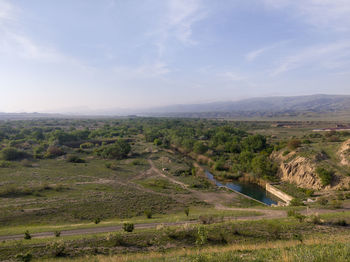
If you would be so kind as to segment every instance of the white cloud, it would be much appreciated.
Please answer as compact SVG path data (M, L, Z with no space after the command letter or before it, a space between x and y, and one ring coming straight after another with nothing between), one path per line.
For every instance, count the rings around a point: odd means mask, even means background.
M150 78L159 77L167 74L171 71L170 70L165 62L158 61L149 64L145 64L137 67L117 66L113 69L114 73L121 77L124 77L128 79L145 78Z
M287 9L289 13L294 13L298 19L301 19L305 22L317 28L321 29L325 29L325 28L337 31L350 31L350 0L262 0L267 7L275 9Z
M306 66L310 68L324 68L331 69L340 68L345 64L350 62L350 41L343 41L341 42L333 43L325 45L321 45L309 47L293 55L288 56L282 59L282 60L276 68L272 70L271 75L274 76L293 70Z
M235 72L227 71L229 72L225 72L218 75L220 76L230 80L231 81L241 81L246 79L246 77Z
M159 23L159 27L151 35L156 36L155 44L158 50L158 60L163 56L165 51L170 44L171 46L171 41L177 40L178 41L185 46L198 44L197 42L193 37L193 25L206 17L207 13L201 0L169 0L167 3L165 13Z

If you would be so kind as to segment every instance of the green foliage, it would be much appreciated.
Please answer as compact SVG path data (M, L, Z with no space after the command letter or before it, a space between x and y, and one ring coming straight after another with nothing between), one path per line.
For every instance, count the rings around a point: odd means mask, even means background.
M1 151L1 156L3 160L9 161L13 161L20 160L25 158L30 157L29 154L23 151L18 150L15 148L9 147L11 148L6 148Z
M82 159L75 155L68 155L67 158L67 162L74 163L85 163L86 161Z
M294 210L288 210L287 215L289 216L287 217L292 217L296 218L299 222L303 222L305 219L307 217Z
M208 148L203 142L202 142L196 141L198 142L195 142L193 147L193 151L198 154L203 154L207 152Z
M101 222L101 218L97 217L99 218L95 218L94 222L95 224L99 224Z
M151 219L153 214L151 210L145 210L144 213L146 217L146 218Z
M188 218L190 211L189 207L187 207L184 209L184 212Z
M32 254L28 252L29 253L23 254L19 254L14 257L19 261L25 262L29 262L32 261L33 257L33 255Z
M54 231L55 238L56 237L60 237L61 233L61 231Z
M11 162L7 161L0 161L0 168L7 168L11 167Z
M131 149L130 144L126 141L122 139L118 139L114 144L110 145L103 146L103 147L97 150L97 154L103 158L108 159L121 159L126 158L129 153Z
M331 183L334 172L332 170L328 170L324 168L320 167L319 166L316 170L316 172L321 180L323 186L326 186L330 184Z
M49 146L47 150L45 156L47 158L54 158L60 156L64 154L64 151L60 148L56 146Z
M287 145L290 150L294 150L301 146L301 141L298 139L293 139L287 142L289 143Z
M304 206L304 203L302 202L303 201L297 198L293 198L290 202L290 206Z
M24 234L24 239L26 240L30 240L32 237L28 230L26 230Z
M253 158L251 164L251 168L254 174L258 175L258 177L261 177L265 179L272 180L273 180L277 171L277 167L270 159L266 154L259 154Z
M126 232L132 232L134 229L134 224L132 223L124 223L123 226L123 230Z
M208 233L205 227L203 226L198 226L197 230L196 241L196 245L201 246L205 245L208 241Z

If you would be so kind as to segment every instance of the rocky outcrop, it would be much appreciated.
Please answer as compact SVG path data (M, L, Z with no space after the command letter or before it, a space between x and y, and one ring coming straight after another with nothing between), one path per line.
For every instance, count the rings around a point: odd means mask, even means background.
M340 164L346 166L350 166L350 139L349 139L342 144L339 149L338 154L340 158Z
M296 156L289 161L281 161L280 166L280 176L282 181L284 181L296 184L298 186L305 188L309 188L313 189L318 190L322 188L322 184L316 172L316 165L313 161L301 156ZM291 153L285 157L292 157Z

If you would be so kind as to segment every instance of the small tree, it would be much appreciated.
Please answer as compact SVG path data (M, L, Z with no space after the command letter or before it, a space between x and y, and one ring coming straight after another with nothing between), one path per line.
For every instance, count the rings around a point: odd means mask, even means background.
M188 218L189 215L189 211L190 213L189 207L186 207L184 210L185 213Z
M123 226L124 231L128 232L132 232L134 229L134 224L132 223L124 223Z
M94 221L95 224L99 224L101 221L101 219L100 218L96 218Z
M150 210L145 210L144 213L148 219L151 219L153 214L152 215L152 211Z
M26 230L24 234L24 239L29 240L32 238L28 230Z
M289 141L287 145L290 150L294 150L298 148L299 146L300 148L301 142L301 141L297 139L293 139Z
M206 244L208 240L208 234L206 228L203 226L199 226L197 230L196 243L197 245L201 246Z

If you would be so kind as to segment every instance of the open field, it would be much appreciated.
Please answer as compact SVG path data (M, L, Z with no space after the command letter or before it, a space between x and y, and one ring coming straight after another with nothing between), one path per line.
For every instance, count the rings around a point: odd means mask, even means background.
M289 250L298 250L305 255L311 250L320 251L322 246L333 244L324 237L330 234L341 243L334 247L334 252L346 252L348 240L345 236L348 231L350 202L346 188L334 190L325 189L311 190L286 181L280 181L274 155L283 155L289 149L288 144L291 140L302 140L286 163L299 156L312 160L321 154L328 155L317 162L320 166L334 170L334 176L346 178L349 167L339 165L339 148L349 137L347 133L314 135L313 129L329 127L330 122L295 122L278 124L271 122L233 122L205 120L132 119L128 120L65 120L19 121L0 123L1 150L0 179L0 260L10 259L25 260L26 254L34 259L72 257L78 258L88 256L87 260L154 261L232 261L239 259L268 261L274 259L296 261ZM249 175L260 181L279 182L276 186L300 201L290 207L275 207L263 206L232 191L215 186L204 175L203 168L208 169L220 180L233 182ZM305 206L302 201L308 198L315 200L321 197L328 200L311 202ZM125 223L133 225L133 232L124 232ZM262 248L266 239L270 239L268 249ZM24 240L26 230L31 240ZM314 242L317 237L325 241Z

